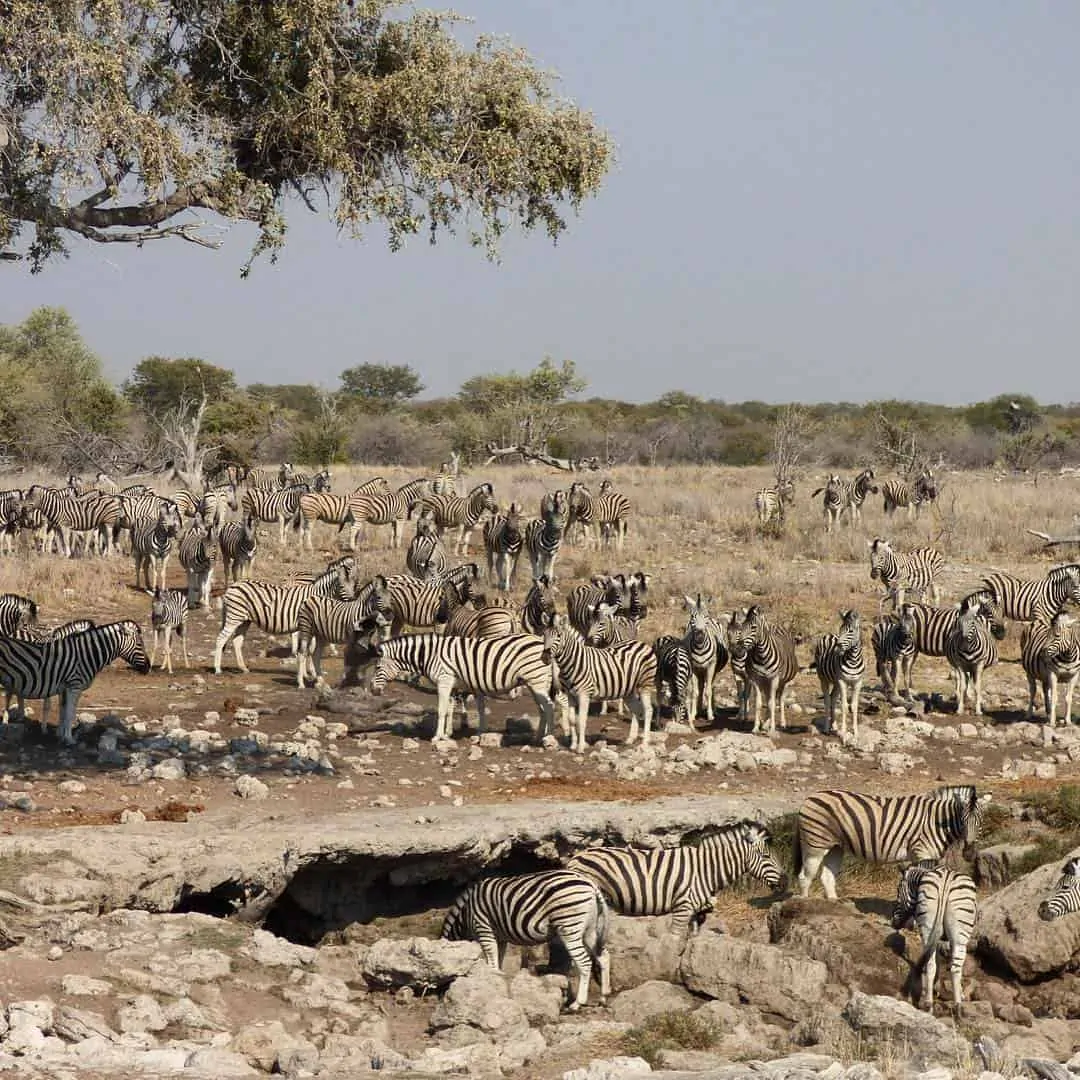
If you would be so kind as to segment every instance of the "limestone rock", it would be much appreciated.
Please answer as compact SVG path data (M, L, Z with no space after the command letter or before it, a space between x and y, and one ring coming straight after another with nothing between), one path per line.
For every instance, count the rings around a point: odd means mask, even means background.
M372 986L390 988L409 987L419 991L444 988L455 979L468 975L484 963L480 945L474 942L453 942L416 937L408 938L383 938L373 943L367 951L362 964L362 975Z
M907 1003L891 997L868 995L855 990L842 1014L859 1037L880 1045L889 1043L922 1067L937 1064L954 1065L969 1049L967 1041L959 1035L954 1027Z
M695 1007L698 1003L686 989L667 982L651 980L615 996L609 1004L609 1010L616 1020L639 1024L650 1017L667 1013L686 1012Z

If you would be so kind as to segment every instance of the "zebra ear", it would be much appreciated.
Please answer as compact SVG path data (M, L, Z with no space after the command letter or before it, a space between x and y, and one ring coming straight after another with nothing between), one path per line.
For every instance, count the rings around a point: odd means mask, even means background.
M687 610L693 610L696 605L694 599L688 595L684 594L684 605Z

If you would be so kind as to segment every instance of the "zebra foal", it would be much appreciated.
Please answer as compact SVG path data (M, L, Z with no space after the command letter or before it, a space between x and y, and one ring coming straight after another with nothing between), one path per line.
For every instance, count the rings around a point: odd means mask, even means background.
M848 717L850 712L852 738L858 738L859 703L862 684L865 673L865 663L862 651L860 615L856 610L847 610L840 613L841 623L839 633L822 635L815 644L814 663L820 682L827 718L826 734L833 733L837 701L839 697L841 740L846 741L848 737Z
M131 549L135 565L135 588L141 588L144 575L148 592L165 587L168 562L171 555L174 539L182 526L182 518L174 503L160 505L154 520L134 521L131 530Z
M163 653L161 668L172 675L172 637L174 633L181 640L184 666L189 669L190 665L187 644L187 622L189 607L187 594L180 590L156 587L154 592L151 608L151 622L153 635L150 662L151 670L156 659L159 637L162 641Z
M845 850L871 862L896 862L904 860L940 859L954 842L963 842L965 859L972 858L988 795L981 800L973 785L942 786L926 794L888 797L843 790L822 791L807 797L799 812L795 846L795 862L799 867L798 879L801 896L806 897L819 870L826 898L836 900L836 880Z
M871 580L880 580L885 590L879 604L879 611L883 609L886 602L892 598L894 610L903 605L906 591L918 591L922 597L928 594L932 603L937 605L940 597L935 578L945 566L944 556L934 548L928 547L917 548L905 553L896 553L887 540L879 537L869 542Z
M607 950L608 914L603 893L592 881L568 870L558 869L511 877L492 877L473 882L459 895L446 914L441 933L442 940L475 940L480 943L487 965L500 971L507 943L530 947L558 940L567 951L578 977L578 987L568 1010L575 1011L587 1004L590 980L594 962L598 971L602 1002L610 992L610 961Z
M760 489L755 496L755 507L760 525L764 526L775 520L782 525L785 518L787 506L793 503L795 498L795 488L793 482L789 480L778 480L775 486Z
M1080 856L1067 861L1062 868L1062 875L1050 895L1041 902L1038 908L1039 918L1044 921L1053 921L1068 914L1080 912Z
M927 1011L932 1010L939 944L949 942L949 965L954 1008L959 1008L963 1001L962 974L968 943L974 928L977 912L976 888L970 877L927 859L901 871L891 922L893 929L900 930L914 921L923 944L923 952L912 969L905 989L911 993L918 977L923 977L919 1005Z
M695 841L678 846L646 849L606 847L585 849L568 860L567 868L587 876L598 885L612 909L626 916L672 915L671 932L684 947L692 926L697 927L714 906L714 895L748 875L774 890L786 888L786 876L769 849L769 831L759 822L744 820L708 831Z

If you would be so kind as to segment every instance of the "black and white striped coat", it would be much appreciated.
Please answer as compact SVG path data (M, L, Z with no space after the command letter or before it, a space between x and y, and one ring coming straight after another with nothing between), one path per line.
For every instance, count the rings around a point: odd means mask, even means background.
M17 538L22 526L22 521L24 505L24 495L22 491L17 489L0 491L0 550L5 554L14 554Z
M1033 581L998 572L988 574L983 580L983 587L991 592L998 602L1003 617L1028 622L1040 619L1049 620L1068 603L1080 604L1080 564L1067 564L1050 570L1045 579Z
M232 637L238 667L241 672L248 673L242 652L243 638L252 624L270 634L293 636L293 652L297 651L297 641L299 610L304 600L311 595L325 595L340 599L352 598L355 588L355 570L352 565L339 563L331 566L311 582L288 586L261 581L246 580L232 584L225 591L222 603L222 628L215 642L214 657L215 674L221 674L222 649Z
M939 591L935 579L945 565L944 555L932 547L919 547L905 553L896 553L887 539L876 538L868 543L870 551L870 575L872 580L879 580L886 589L879 604L880 611L888 600L892 599L894 610L903 605L906 591L918 591L924 598L928 593L931 604L939 603Z
M245 516L267 523L277 522L279 529L279 543L284 544L286 540L286 527L291 525L294 530L299 530L301 525L299 506L301 497L311 492L307 484L300 484L271 490L247 490L241 500L242 511Z
M89 619L77 619L53 628L43 628L38 625L25 623L19 625L12 635L20 640L40 644L65 638L85 631L94 627L95 623ZM48 722L49 698L43 699L40 726L43 735L47 730ZM13 694L9 693L6 698L2 722L8 724L8 715ZM20 700L20 711L25 708L25 701Z
M1072 858L1063 865L1061 877L1052 892L1038 906L1038 916L1044 921L1053 921L1066 915L1080 912L1080 858Z
M869 493L877 493L878 487L873 484L874 476L873 469L863 469L852 481L844 480L835 474L829 476L824 487L814 490L811 498L823 493L823 508L827 532L831 530L834 525L838 524L843 514L847 511L849 525L854 526L861 518L861 508Z
M420 580L430 580L440 577L446 570L449 564L449 557L440 537L433 515L426 508L417 518L416 533L407 550L405 561L408 572Z
M478 578L479 571L475 562L453 568L436 579L422 581L409 575L393 575L386 579L393 614L392 635L397 636L407 627L426 629L445 623L449 616L451 603L447 595L447 590L455 588L468 580L473 581Z
M640 716L643 741L648 743L652 717L652 699L657 679L657 658L651 647L642 642L633 641L602 648L589 645L569 624L565 617L555 615L544 633L544 648L548 662L556 664L561 685L576 702L577 716L570 733L570 749L577 752L585 752L589 698L604 700L624 699L631 709L632 718L627 744L636 742Z
M578 986L569 1011L576 1011L587 1003L590 979L594 962L598 969L602 1002L610 992L610 962L606 945L608 926L607 907L601 890L589 880L568 870L552 870L511 877L491 877L472 882L451 905L441 931L442 940L475 940L480 943L487 965L497 970L501 968L506 945L536 946L557 940L564 946L578 975Z
M148 592L165 587L168 563L175 538L182 526L182 520L175 504L161 505L155 519L138 521L133 524L131 530L131 549L135 566L135 589L141 588L144 575Z
M508 592L512 587L524 541L524 521L521 504L512 502L506 514L496 514L484 524L482 535L487 558L488 578L500 591Z
M531 635L490 638L449 637L426 633L393 637L378 646L376 669L370 686L373 693L380 694L388 681L410 674L421 674L434 684L438 693L438 711L434 739L452 739L452 693L456 690L476 695L480 733L486 729L486 696L506 694L521 684L528 688L540 711L539 740L543 739L551 727L553 710L552 697L553 672L542 640Z
M1060 611L1051 621L1040 620L1024 627L1021 636L1021 661L1027 677L1029 690L1029 720L1034 715L1037 685L1042 687L1046 716L1050 728L1056 725L1057 707L1061 692L1060 684L1064 684L1064 722L1067 727L1072 723L1072 701L1077 681L1080 676L1080 643L1074 619Z
M27 492L23 504L26 509L39 511L56 540L61 554L70 557L74 555L74 534L82 534L88 551L99 540L106 555L110 549L110 530L123 520L124 506L119 496L101 495L95 492L85 497L75 497L70 488L50 488L34 484Z
M689 723L693 731L698 731L694 714L693 671L689 653L686 648L683 639L672 635L663 635L654 641L653 648L657 658L658 669L657 678L657 704L662 700L665 685L675 720Z
M918 475L913 483L900 479L886 480L881 486L883 498L883 509L886 516L891 517L898 508L907 508L909 518L920 513L923 506L934 502L937 497L937 485L931 470L927 467Z
M285 463L279 470L266 467L257 467L249 469L244 478L245 487L250 491L267 491L286 486L288 482L287 478L283 483L280 478L284 471L286 476L291 475L291 465Z
M354 493L349 496L349 510L346 522L352 525L349 543L351 550L356 550L358 537L365 523L373 526L391 525L391 547L397 549L401 544L401 524L411 513L414 506L424 493L427 481L417 478L394 491L383 493Z
M855 739L858 735L859 701L865 670L861 636L861 621L858 611L850 609L841 612L839 634L822 634L815 646L813 665L818 673L827 719L826 735L833 732L838 697L840 708L840 732L842 741L848 739L848 715L851 720L851 738Z
M692 923L697 926L713 908L715 895L749 875L774 890L785 887L787 878L771 852L769 831L759 822L745 820L709 830L697 840L674 847L640 848L599 847L583 850L571 858L566 867L595 881L613 910L627 916L672 915L671 932L681 943L688 937Z
M871 638L876 664L876 674L888 694L911 693L911 671L915 656L916 627L912 611L913 605L905 604L898 612L888 617L881 618L875 623ZM926 611L937 611L928 607Z
M896 862L904 860L940 859L953 843L964 843L964 857L972 859L985 805L972 785L944 786L927 793L902 796L881 796L841 790L822 791L807 797L799 812L795 854L801 896L806 897L819 869L827 898L836 899L836 877L845 851L871 862Z
M568 498L567 532L571 530L575 523L580 524L587 545L591 539L595 547L600 547L602 540L610 541L611 536L615 538L617 550L621 551L624 545L631 506L629 498L624 494L613 491L609 480L604 482L597 496L593 496L583 482L578 481L571 485Z
M707 601L698 593L695 598L684 594L684 604L688 617L682 641L690 659L692 671L691 688L691 725L696 728L696 717L699 712L704 712L710 724L714 721L713 688L716 675L727 663L729 656L724 628L709 614Z
M360 485L350 494L334 494L327 492L309 492L301 495L299 501L301 536L301 544L309 550L313 550L312 532L314 523L318 521L339 526L339 531L348 523L350 502L353 495L374 494L387 493L389 489L386 480L379 475Z
M764 699L768 701L768 733L775 734L778 714L781 728L786 730L785 698L787 688L799 672L799 664L796 656L794 638L788 630L772 626L759 606L755 605L748 610L742 632L742 645L745 650L745 666L747 682L755 689L754 720L753 731L761 731L761 710Z
M199 517L192 524L181 536L178 549L180 563L187 576L187 595L189 607L201 606L211 615L210 599L214 567L219 553L213 538L213 529L205 525Z
M524 546L529 558L533 579L543 576L554 578L553 567L563 541L567 518L566 492L560 490L544 497L541 506L541 518L528 521L525 527Z
M128 620L95 627L68 637L37 643L0 637L0 683L7 694L18 696L21 707L26 698L46 700L53 696L61 696L59 739L68 746L74 741L72 732L76 707L80 694L88 688L101 670L117 658L122 658L141 674L147 673L150 667L137 622Z
M953 1003L957 1008L963 1003L962 973L968 945L977 918L977 896L975 884L970 877L931 860L926 860L902 870L891 920L892 927L898 931L913 922L918 930L923 946L922 954L911 970L906 989L912 990L917 979L921 976L920 1007L932 1011L939 944L949 943L949 964Z
M774 486L760 489L755 496L755 506L760 525L766 525L775 520L782 524L785 517L787 505L794 502L795 494L795 488L793 482L789 480L780 481Z
M967 696L973 694L975 715L982 715L982 675L985 669L997 663L998 657L997 648L989 621L984 614L981 603L974 597L968 599L961 607L946 639L945 655L954 672L957 700L957 715L963 715Z
M468 602L453 606L443 632L450 636L489 637L505 637L521 632L521 621L519 613L512 607L488 604L483 593L471 591Z
M455 528L459 531L452 550L455 555L467 555L472 531L483 516L488 513L494 514L499 510L493 494L493 486L489 483L483 483L476 486L464 497L453 494L428 494L423 497L422 507L432 514L440 535L447 529Z
M222 559L225 586L233 582L250 579L254 559L258 549L257 521L248 515L242 522L227 522L218 532L218 543Z
M20 628L31 627L36 623L38 615L38 605L33 599L20 594L10 593L0 594L0 634L7 636L13 636Z
M624 606L628 606L628 585L625 575L594 575L589 583L580 585L571 590L567 597L567 613L571 626L583 636L587 634L592 623L596 606L602 603L615 606L616 611L621 611Z
M724 641L727 647L731 672L735 687L737 706L737 718L744 722L749 721L749 697L750 685L746 673L747 648L744 642L744 636L747 608L737 608L731 613L724 628Z
M542 636L552 620L557 610L558 598L558 591L553 580L546 576L534 579L523 603L521 616L523 630L527 633Z
M189 609L188 598L185 591L174 589L163 589L155 588L151 606L152 646L150 664L152 668L156 658L159 639L162 641L163 653L161 668L172 674L172 637L174 633L181 641L184 666L189 669L190 665L187 644L187 621Z

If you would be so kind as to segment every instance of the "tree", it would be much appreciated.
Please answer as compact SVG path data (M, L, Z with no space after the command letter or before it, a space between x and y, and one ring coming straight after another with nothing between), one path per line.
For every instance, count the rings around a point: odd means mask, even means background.
M384 224L392 250L423 229L433 240L469 219L471 241L495 255L501 234L515 222L526 231L541 227L554 239L565 229L564 204L575 210L598 189L612 159L612 140L583 109L553 96L551 77L523 50L483 35L473 45L460 41L461 16L413 9L397 0L3 0L0 4L0 49L4 73L0 107L0 257L28 260L33 272L64 250L72 234L96 242L135 242L176 237L210 248L222 243L200 213L254 223L259 228L251 259L266 251L274 257L284 242L283 199L291 192L314 211L316 192L324 196L338 225L356 238L372 221Z
M234 372L197 358L173 359L152 355L140 361L122 388L126 398L152 416L159 417L176 410L184 401L205 399L208 404L222 401L237 389Z
M409 365L392 365L365 363L345 370L340 374L341 392L346 398L366 404L388 406L397 405L417 396L424 388L417 373Z

